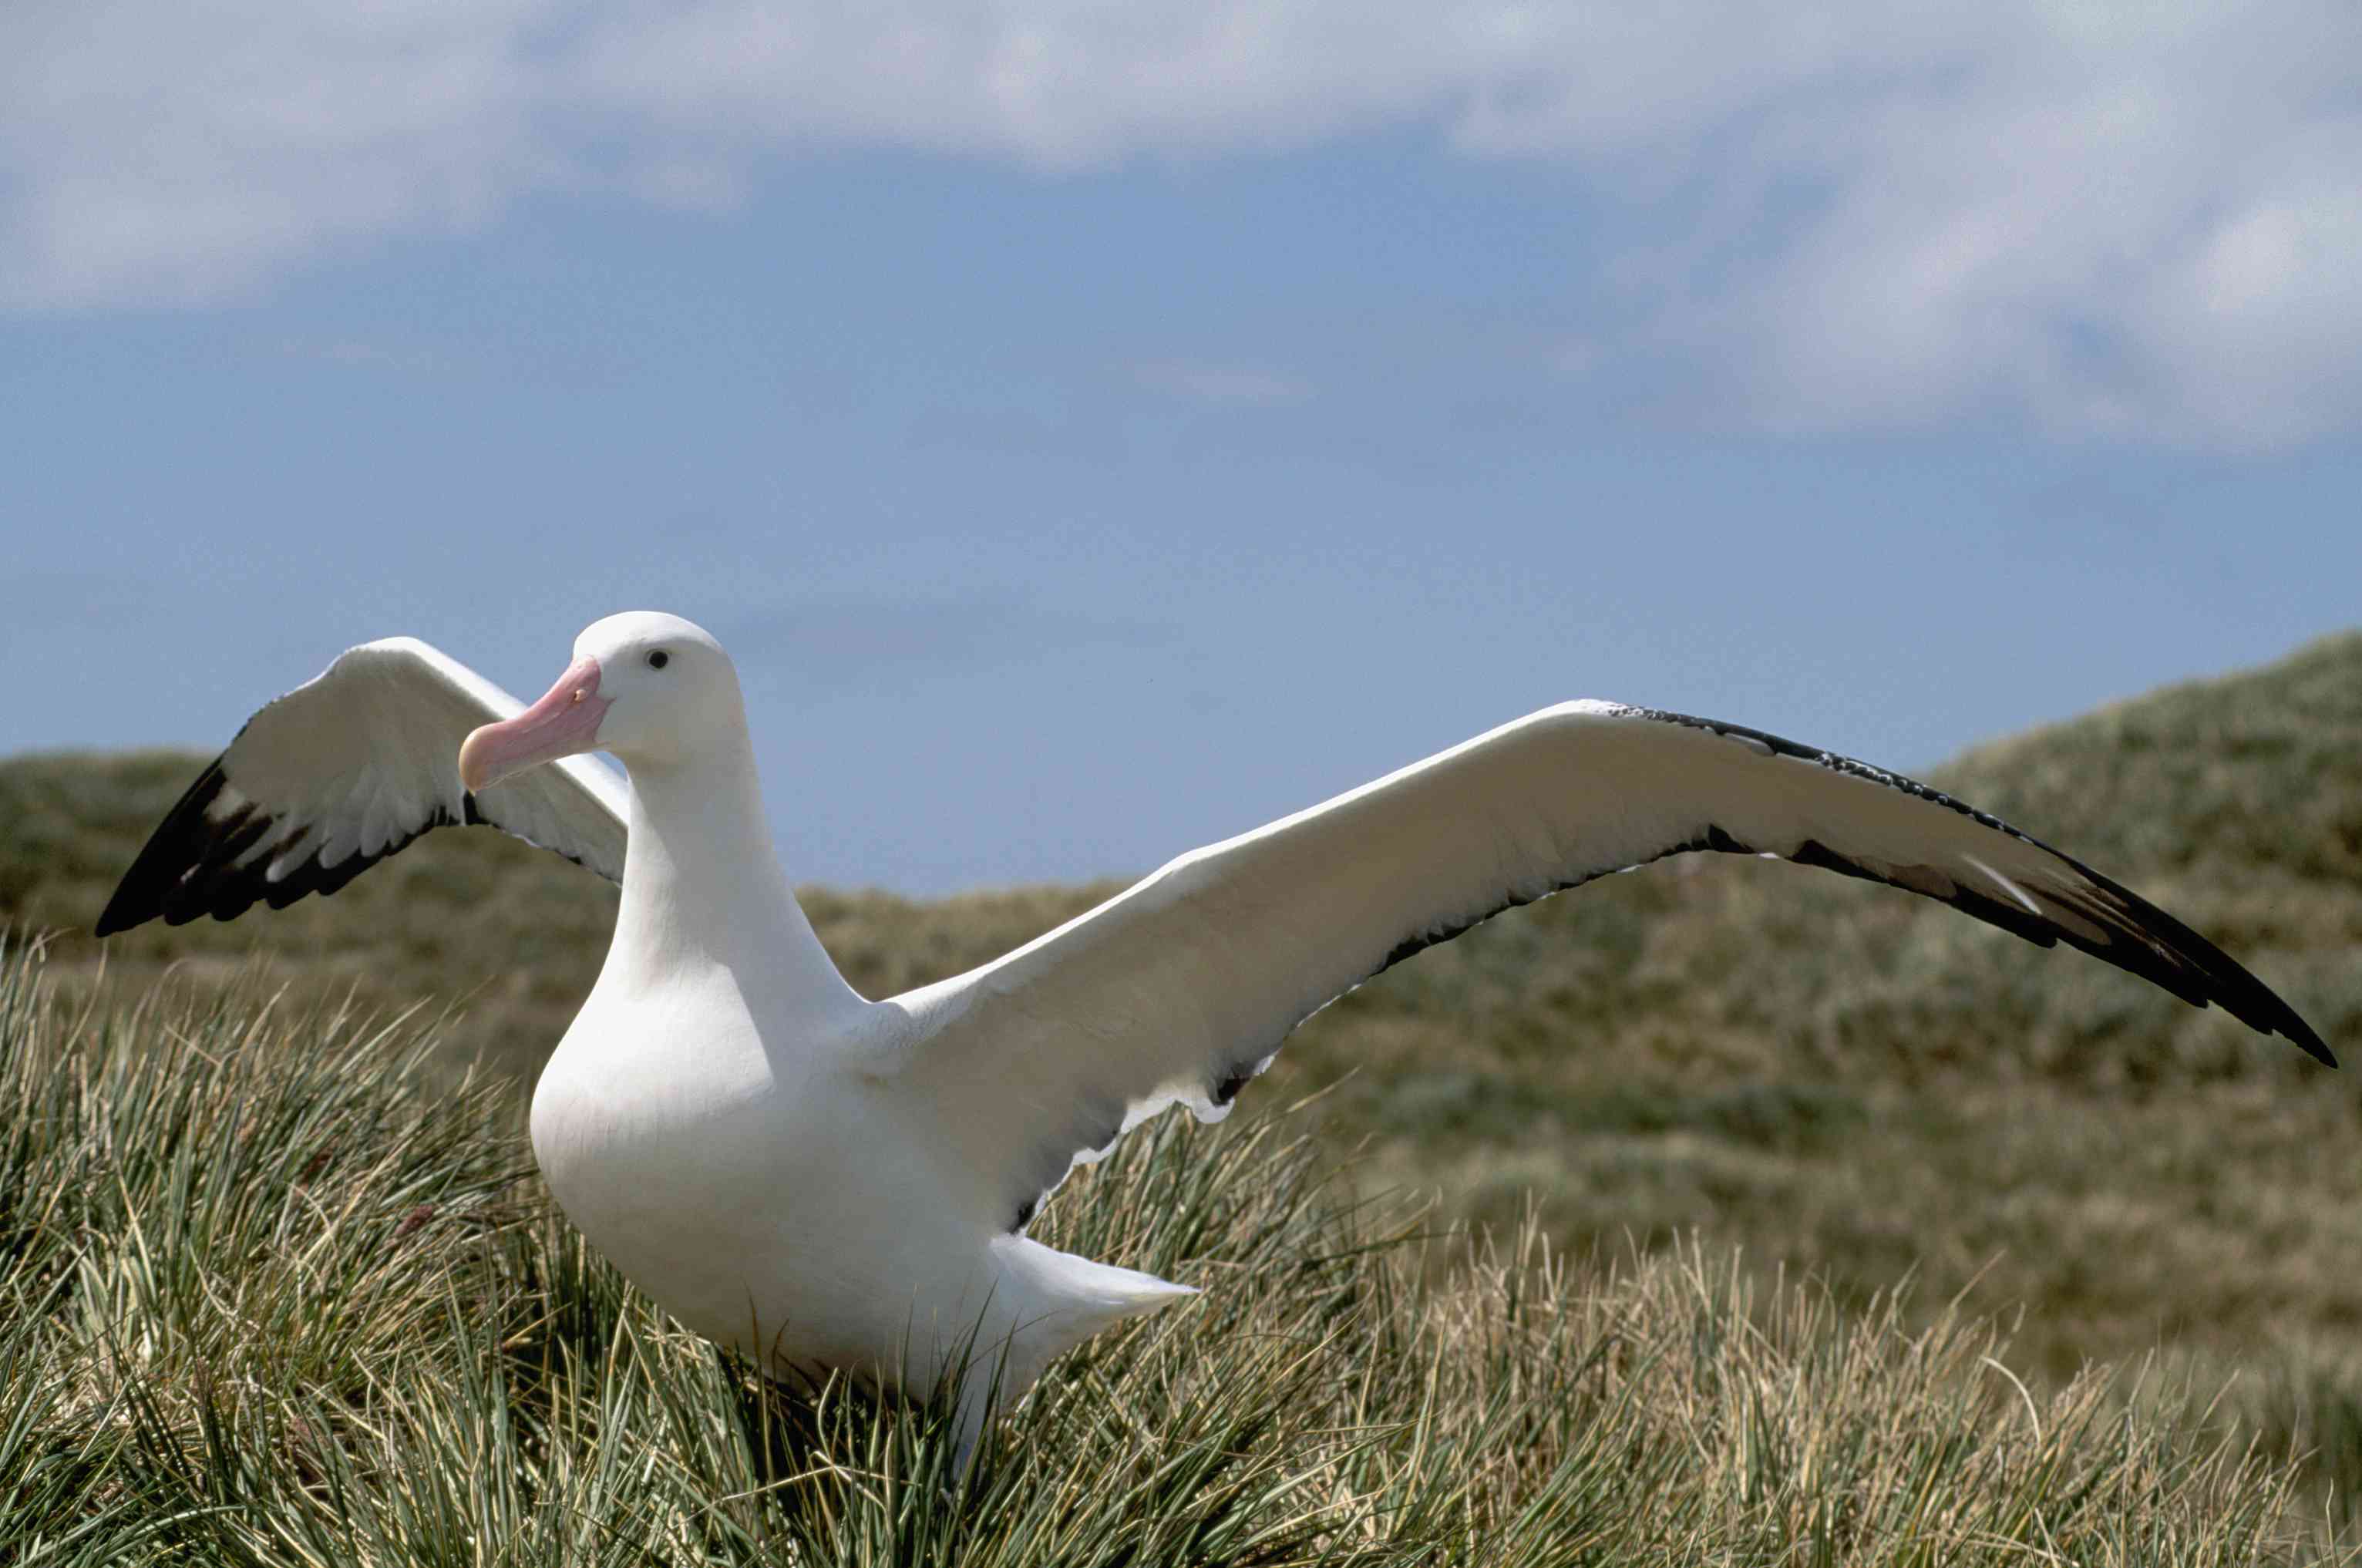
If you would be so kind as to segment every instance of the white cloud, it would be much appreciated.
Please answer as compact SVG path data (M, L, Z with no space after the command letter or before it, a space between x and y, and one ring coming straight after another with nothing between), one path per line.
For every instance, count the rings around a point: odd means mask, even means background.
M1310 392L1301 381L1262 366L1180 360L1148 361L1133 368L1134 381L1148 390L1202 402L1250 405L1275 405L1301 402Z
M660 204L713 208L744 200L752 166L811 146L880 143L1061 171L1146 156L1246 154L1404 124L1429 126L1469 156L1568 161L1617 202L1627 228L1602 270L1628 324L1595 346L1600 367L1627 357L1678 367L1716 419L1778 429L1907 426L1994 412L2053 427L2237 445L2291 441L2362 425L2362 43L2348 0L2296 0L2263 11L2222 0L2155 7L2064 0L1934 5L1435 3L1378 0L1002 0L985 7L924 0L790 5L773 0L388 0L365 7L229 0L172 7L96 0L22 0L0 8L0 302L22 308L174 304L228 297L396 232L483 224L527 193L597 187Z
M473 223L559 170L533 121L539 80L520 49L535 6L520 0L302 8L258 2L171 6L35 0L0 9L0 160L9 182L0 216L0 299L16 304L163 304L205 300L249 287L295 264L410 226Z

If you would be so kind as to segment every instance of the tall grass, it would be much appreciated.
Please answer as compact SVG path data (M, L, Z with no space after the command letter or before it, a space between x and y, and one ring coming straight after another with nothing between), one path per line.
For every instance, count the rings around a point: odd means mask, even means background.
M2285 1462L2245 1445L2182 1390L2126 1403L2101 1370L2039 1392L2003 1371L2001 1331L1956 1310L1923 1326L1891 1295L1853 1311L1807 1284L1762 1284L1735 1259L1693 1246L1617 1264L1569 1264L1529 1224L1496 1242L1429 1232L1417 1210L1346 1200L1281 1117L1216 1131L1161 1121L1064 1188L1036 1232L1048 1242L1202 1285L1204 1296L1067 1357L957 1474L946 1408L878 1401L844 1384L793 1397L667 1322L555 1217L528 1165L507 1080L427 1074L428 1032L329 1008L292 1010L246 990L62 1002L21 946L0 966L0 1562L30 1563L794 1563L909 1564L1996 1562L2222 1563L2302 1560L2312 1549Z

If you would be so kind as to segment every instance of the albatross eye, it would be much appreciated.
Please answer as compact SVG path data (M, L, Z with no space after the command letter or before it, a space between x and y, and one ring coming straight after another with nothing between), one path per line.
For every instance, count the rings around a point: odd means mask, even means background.
M650 668L661 670L667 666L670 657L667 651L659 649L647 654L646 662Z

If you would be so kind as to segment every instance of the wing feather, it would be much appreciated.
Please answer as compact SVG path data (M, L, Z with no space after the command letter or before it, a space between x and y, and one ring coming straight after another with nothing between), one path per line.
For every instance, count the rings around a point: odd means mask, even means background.
M2279 1033L2331 1066L2328 1048L2287 1004L2202 936L2110 878L1937 790L1874 767L1745 727L1609 702L1579 702L1540 712L1272 825L1182 856L1125 892L991 965L894 1000L911 1020L880 1072L899 1074L933 1111L938 1133L979 1175L979 1200L1018 1226L1068 1170L1146 1115L1177 1100L1216 1120L1302 1019L1378 972L1502 911L1672 855L1695 851L1773 856L1914 891L2047 947L2064 941L2202 1007L2214 1002L2263 1033Z
M624 861L629 799L622 778L592 757L572 757L524 773L475 796L460 787L457 750L470 729L521 712L524 704L474 671L415 638L389 638L348 650L317 677L259 710L167 813L119 884L95 929L102 937L158 918L177 925L204 915L229 921L259 901L278 910L309 895L332 893L436 826L479 823L495 826L619 881Z

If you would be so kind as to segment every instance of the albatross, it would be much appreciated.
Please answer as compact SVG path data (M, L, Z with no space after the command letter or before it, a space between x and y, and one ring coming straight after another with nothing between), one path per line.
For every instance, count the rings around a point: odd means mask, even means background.
M801 911L772 848L737 674L718 641L688 620L643 611L590 624L554 687L529 707L438 650L409 637L366 643L256 713L160 824L110 900L98 934L334 892L432 827L489 823L621 881L620 909L602 971L537 1081L529 1119L534 1154L562 1211L623 1273L688 1327L789 1377L843 1372L925 1398L976 1354L994 1365L958 1392L962 1448L1063 1353L1110 1326L1194 1293L1187 1286L1048 1248L1025 1233L1045 1196L1136 1123L1175 1102L1219 1121L1304 1018L1387 967L1506 910L1685 851L1778 856L1927 896L2045 947L2063 942L2336 1065L2320 1037L2277 995L2203 937L2108 877L1960 801L1894 773L1741 725L1595 700L1547 708L1255 831L1187 853L1099 906L980 968L882 1000L865 999L841 977Z

